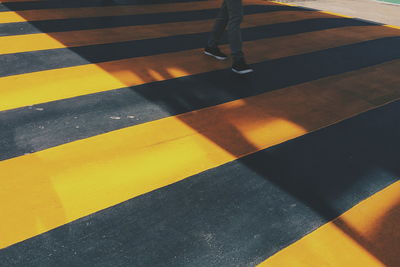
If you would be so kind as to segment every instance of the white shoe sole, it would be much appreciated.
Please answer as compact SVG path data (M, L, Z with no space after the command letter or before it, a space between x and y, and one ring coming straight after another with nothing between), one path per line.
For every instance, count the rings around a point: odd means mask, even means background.
M224 60L228 58L226 57L220 57L212 54L208 52L204 51L204 55L205 54L209 56L211 56L219 60Z
M237 69L232 68L232 71L238 74L245 74L250 73L254 71L253 69L248 69L240 71L236 70Z

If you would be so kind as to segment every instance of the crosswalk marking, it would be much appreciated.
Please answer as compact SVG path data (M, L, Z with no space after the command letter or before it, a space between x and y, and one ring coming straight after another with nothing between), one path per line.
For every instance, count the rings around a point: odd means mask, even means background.
M198 33L208 31L212 25L213 20L203 20L201 21L194 21L183 23L179 22L149 25L119 27L100 29L63 32L45 33L22 35L6 36L0 37L0 54L18 53L41 50L52 49L109 43L156 38L184 34ZM265 14L252 14L247 16L242 24L242 28L248 28L256 26L273 24L278 23L291 22L303 19L320 18L326 17L317 13L293 11L286 11L284 12L275 12L271 14L266 19Z
M244 42L247 61L267 70L266 62L282 60L287 63L271 67L281 68L281 79L296 81L289 85L262 90L262 85L269 88L269 84L252 84L253 80L249 78L247 85L260 87L259 95L242 98L233 96L236 100L150 121L102 134L90 132L86 139L73 138L64 144L16 157L0 161L0 208L2 215L0 226L0 248L5 248L125 201L183 180L189 177L318 130L400 99L399 76L400 59L396 53L383 53L360 58L360 64L344 70L338 71L350 55L343 52L349 44L368 52L375 47L366 44L373 43L380 47L399 36L399 29L372 25L359 25L306 32ZM63 68L57 67L47 70L0 77L0 112L37 104L74 98L112 90L170 80L176 78L193 79L193 75L210 75L229 68L231 61L219 62L204 56L200 48ZM296 265L292 257L302 258L304 263L328 263L344 260L331 252L354 250L353 260L362 259L367 264L379 266L379 259L365 252L355 233L368 234L372 227L359 213L360 209L373 215L373 221L377 222L385 210L398 204L399 183L395 183L309 235L264 262L265 266ZM0 55L21 56L21 53L132 41L186 34L208 32L213 20L204 20L62 32L30 34L0 37ZM0 23L28 22L48 20L159 13L217 8L221 1L197 1L199 2L161 4L144 6L138 5L47 9L0 12ZM336 14L296 9L247 15L242 28L250 29L257 26L299 21L315 18L333 18ZM314 73L305 80L292 78L304 75L304 71L286 73L288 64L306 54L316 66L309 67L310 62L304 62L304 68ZM329 58L332 62L314 63L326 59L323 53L333 48L338 58ZM19 131L2 122L11 136L5 142L11 141L18 147L18 140L12 140L13 131ZM245 4L276 5L270 2L251 0ZM307 248L321 245L321 239L325 250ZM34 107L39 119L42 107ZM322 67L329 69L325 72L313 70ZM223 44L222 49L228 52L228 46ZM196 95L191 95L190 99L199 100ZM18 68L0 62L2 66ZM257 82L270 80L257 78ZM21 0L9 0L10 4ZM349 232L349 225L355 229Z
M71 8L35 10L13 11L0 12L0 23L10 23L30 21L47 20L61 19L80 18L111 16L134 15L141 14L158 13L195 10L200 10L218 7L218 1L201 1L199 2L178 3L170 4L171 3L164 4L152 5L150 9L148 6L133 5L127 6L89 7Z
M334 220L328 223L286 248L282 250L258 266L262 267L275 266L296 266L301 267L331 265L334 266L368 266L372 267L395 266L400 262L394 260L399 257L395 256L396 241L400 237L398 224L399 216L398 208L400 201L400 182L396 182L357 205ZM378 227L384 223L384 229ZM390 248L389 243L395 246Z
M250 98L231 102L213 107L155 121L70 143L35 153L0 162L0 169L8 175L1 180L1 200L4 217L2 223L7 231L2 233L1 247L5 247L79 218L134 197L178 181L187 177L257 151L329 125L374 107L369 101L373 101L377 94L369 90L368 84L383 73L392 74L398 70L400 60L356 72L350 78L346 75L335 77L338 83L333 87L329 78L292 87ZM25 225L24 216L42 217L48 224L37 228ZM398 81L388 81L381 94L393 94L397 89ZM356 98L349 102L349 94L362 95L364 100ZM353 87L340 86L342 82ZM324 96L320 97L321 87L324 91ZM28 202L31 208L26 208Z
M4 77L0 78L0 97L5 100L0 103L0 110L5 110L67 98L146 83L185 76L210 71L227 68L230 62L215 62L201 55L201 48L174 53L163 54L152 56L114 61L46 71ZM352 43L356 42L397 35L397 31L380 30L378 26L335 29L318 32L301 34L249 42L245 42L249 63L254 63L281 57L285 57ZM166 74L159 76L150 74L148 70ZM197 64L192 64L193 55L198 55ZM282 49L281 42L294 45L289 45ZM222 49L228 49L224 45ZM320 38L322 34L324 38Z

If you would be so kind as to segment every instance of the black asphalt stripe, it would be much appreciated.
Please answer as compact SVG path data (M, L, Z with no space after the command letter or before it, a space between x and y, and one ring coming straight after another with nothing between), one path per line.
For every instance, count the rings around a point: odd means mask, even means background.
M197 33L158 38L106 44L37 51L0 55L0 60L1 64L6 64L8 68L0 68L0 77L32 72L82 65L86 64L103 62L128 58L138 57L175 52L204 47L209 33ZM271 25L266 25L243 29L243 39L247 41L284 36L289 35L322 30L350 26L370 26L371 24L350 19L342 18L322 18L320 19L311 19ZM222 43L228 43L225 39Z
M0 24L0 36L20 35L25 34L60 32L81 30L107 28L126 26L157 24L175 22L180 22L212 19L216 17L218 9L203 9L205 10L200 10L173 12L147 14L116 16L82 18L50 20L24 22L8 23ZM244 11L247 14L253 14L269 12L293 10L304 10L299 8L284 6L254 5L249 5L244 7Z
M30 10L47 9L70 8L93 7L111 6L136 5L143 5L162 4L169 3L188 2L192 2L205 1L203 0L120 0L116 1L108 0L98 0L82 1L72 0L64 1L61 0L57 1L36 1L16 2L12 2L0 3L0 12L9 11L17 11Z
M222 103L294 85L371 66L400 58L400 38L385 38L316 52L258 63L253 65L256 71L251 75L244 77L235 75L229 70L217 71L147 84L47 103L31 107L27 107L0 112L0 160L18 156L118 129ZM121 120L114 120L109 117L121 117Z
M365 199L399 179L400 173L400 145L399 141L400 129L400 103L397 102L277 146L256 153L241 159L204 172L174 184L127 201L0 251L0 260L8 266L142 266L253 266L344 212ZM41 220L37 218L34 223Z

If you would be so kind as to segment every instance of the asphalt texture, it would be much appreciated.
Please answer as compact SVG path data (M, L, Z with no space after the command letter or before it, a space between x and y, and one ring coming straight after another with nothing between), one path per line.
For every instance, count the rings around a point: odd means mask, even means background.
M246 56L256 72L243 76L233 74L229 60L219 62L204 55L202 50L217 12L215 1L74 1L13 1L0 3L0 19L13 19L19 22L0 23L0 41L17 46L23 42L18 53L0 52L0 97L7 101L0 111L0 209L4 212L0 224L0 266L255 266L286 255L282 253L308 237L320 242L313 234L322 231L324 225L333 225L357 246L367 261L374 259L389 267L400 264L399 259L387 252L400 248L396 241L399 215L389 216L383 213L369 223L366 233L336 223L348 212L355 212L359 225L363 215L358 208L379 195L399 183L400 77L397 72L400 65L400 31L381 25L387 22L348 18L316 12L317 0L297 7L256 0L245 1L244 12L249 18L242 30ZM84 40L92 44L69 46L56 34L63 33L65 40L73 40L77 33L111 28L107 41L102 41L100 31ZM92 11L89 18L68 13L68 18L47 18L30 21L26 12L50 12L61 17L71 9ZM154 27L146 38L119 41L127 27ZM314 251L304 245L300 251L334 265L345 256L327 257L322 248ZM143 8L146 13L103 16L108 7L133 7ZM372 229L391 229L393 238L372 243ZM182 34L181 29L171 28L165 36L163 27L168 23L197 26L196 31ZM398 209L399 202L380 201L383 209ZM153 5L175 11L153 12ZM224 51L229 51L225 35L220 44ZM61 43L61 48L45 48L54 41ZM339 235L332 235L336 243L344 239ZM294 266L304 266L300 259ZM349 255L358 255L349 249Z

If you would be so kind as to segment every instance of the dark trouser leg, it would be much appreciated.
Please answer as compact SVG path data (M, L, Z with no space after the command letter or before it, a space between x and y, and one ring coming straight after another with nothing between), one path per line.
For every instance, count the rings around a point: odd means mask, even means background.
M218 45L221 39L226 27L227 26L229 17L228 16L228 11L225 0L220 9L216 19L211 33L208 42L208 46L210 47L214 47Z
M244 56L242 50L242 39L241 34L240 25L243 19L243 11L242 0L225 0L227 8L229 18L227 27L229 43L231 51L232 56L235 61L243 58Z
M224 31L227 26L228 32L228 38L232 56L234 60L238 60L244 57L242 50L242 39L241 34L240 25L243 19L243 11L242 0L225 0L222 5L217 17L212 31L209 38L208 42L208 46L211 47L217 46L222 37Z

